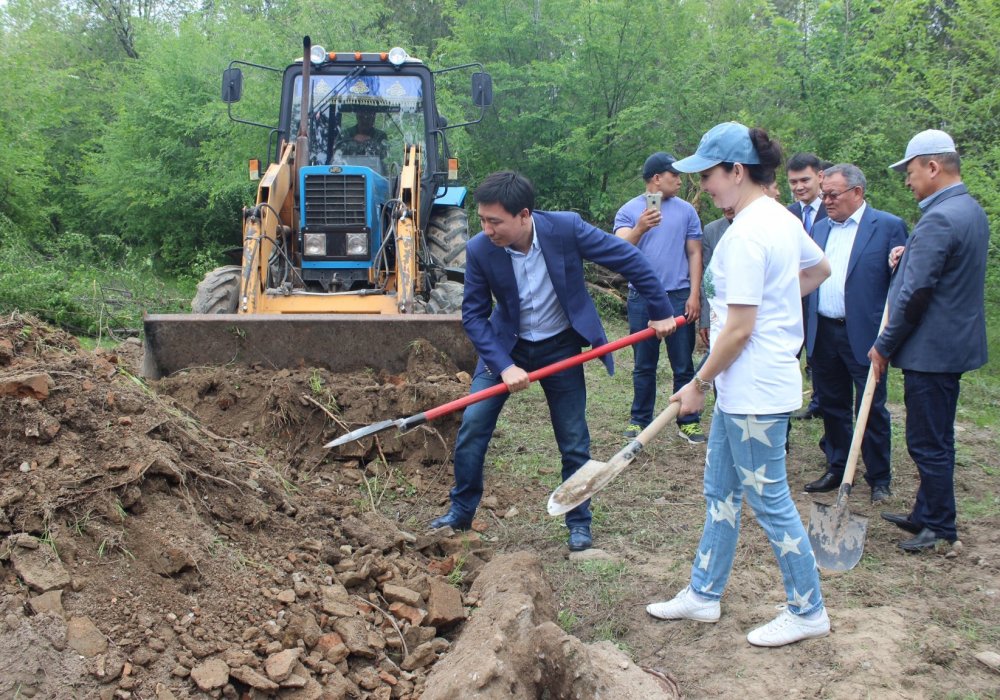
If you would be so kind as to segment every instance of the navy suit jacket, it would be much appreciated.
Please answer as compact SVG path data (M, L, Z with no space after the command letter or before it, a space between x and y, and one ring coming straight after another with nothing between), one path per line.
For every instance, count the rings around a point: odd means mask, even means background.
M891 280L891 270L888 265L888 256L891 248L906 244L907 227L900 217L875 209L868 204L859 224L849 259L845 288L845 323L850 347L856 361L864 366L870 364L867 355L877 336ZM816 337L819 290L807 296L806 342L808 355L812 355ZM812 235L817 244L825 250L833 223L827 218L814 225Z
M825 205L821 202L818 210L813 222L813 229L811 233L811 237L815 237L816 225L822 220L827 218L828 214ZM797 201L787 207L787 209L791 212L802 222L802 214L803 206L801 202Z
M875 344L880 353L901 369L937 373L960 373L981 367L988 360L984 300L985 277L989 239L989 224L985 212L963 184L946 191L923 212L910 237L890 290L891 303L889 323Z
M594 348L607 342L603 327L585 283L583 261L588 259L623 275L647 301L651 320L659 320L674 316L671 304L651 266L638 248L622 239L587 224L576 213L535 211L532 215L535 223L535 231L555 293L573 329ZM480 357L477 373L485 366L496 376L513 363L510 353L519 338L520 320L520 300L510 255L505 249L492 243L481 231L468 241L467 248L462 320L464 328ZM609 373L613 373L613 355L607 354L603 359Z

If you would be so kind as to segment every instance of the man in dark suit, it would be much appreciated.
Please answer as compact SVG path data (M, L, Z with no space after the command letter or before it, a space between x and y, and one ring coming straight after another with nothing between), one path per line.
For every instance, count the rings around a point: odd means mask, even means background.
M889 362L903 370L907 447L921 477L915 503L909 515L882 512L882 517L915 536L898 544L907 552L933 548L939 539L953 543L957 538L953 475L955 462L954 429L961 375L987 363L984 293L989 235L988 219L982 207L972 198L961 179L960 159L951 136L942 131L929 129L911 138L904 159L890 167L907 173L906 184L913 192L923 212L899 261L899 269L890 288L890 321L868 353L877 373L884 373Z
M821 193L830 217L817 222L813 230L813 239L826 253L832 268L831 276L807 298L806 345L819 402L823 415L828 466L825 475L805 486L806 492L826 492L840 488L853 434L853 421L863 396L870 364L867 354L877 336L891 277L888 256L892 249L905 243L907 228L900 218L869 206L865 200L866 180L861 170L854 165L840 164L825 170ZM890 416L886 406L886 384L884 380L877 385L862 445L862 454L867 470L865 477L871 488L871 502L881 502L890 496L891 468Z
M797 153L788 160L786 167L789 186L796 201L787 207L802 222L805 229L811 236L813 226L828 215L823 202L819 195L823 178L822 161L813 153Z
M816 224L827 218L827 210L819 194L823 179L823 162L814 153L797 153L787 160L786 169L789 187L796 201L787 207L802 223L807 232L813 237L813 229ZM822 416L815 387L809 405L791 414L793 419L812 419ZM811 363L807 352L806 374L811 378ZM804 331L808 334L808 322L806 318ZM805 319L806 313L805 304L803 304L803 314Z
M671 304L652 268L637 248L584 222L574 213L534 211L534 190L529 180L513 171L490 174L474 193L483 230L468 242L462 319L464 328L480 357L470 391L476 392L504 382L512 393L527 388L529 372L578 354L584 345L600 346L607 341L600 319L586 288L582 262L587 259L622 274L647 301L651 326L661 338L676 330ZM431 528L469 529L483 492L484 458L500 412L507 398L507 393L466 407L455 445L454 462L455 484L448 513L430 522ZM578 365L541 380L554 432L562 457L562 476L564 481L589 459L590 437L585 417L586 391L583 368ZM572 552L591 547L589 500L565 515ZM614 372L611 354L603 357L609 373Z

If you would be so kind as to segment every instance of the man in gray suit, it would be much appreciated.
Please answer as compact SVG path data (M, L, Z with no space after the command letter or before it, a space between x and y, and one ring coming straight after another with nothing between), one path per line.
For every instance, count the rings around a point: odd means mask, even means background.
M989 233L987 215L961 182L960 159L951 136L942 131L929 129L914 136L908 144L904 159L889 167L907 174L906 183L917 199L922 212L898 263L900 268L890 287L890 319L868 354L877 377L885 371L889 362L903 370L906 411L906 437L909 454L918 468L920 483L911 514L881 513L883 518L915 536L898 544L903 550L916 551L933 548L939 538L953 543L957 538L953 474L955 460L954 427L961 374L982 367L987 361L984 293Z

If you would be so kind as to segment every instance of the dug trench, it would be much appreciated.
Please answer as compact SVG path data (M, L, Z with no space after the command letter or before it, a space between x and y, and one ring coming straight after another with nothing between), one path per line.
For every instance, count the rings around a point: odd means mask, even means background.
M555 624L558 605L536 553L499 551L479 533L427 532L393 503L444 502L450 478L448 459L459 419L452 415L404 435L385 434L329 452L321 445L344 431L381 419L408 415L466 394L469 380L426 342L412 345L406 372L339 375L310 369L272 371L261 367L199 369L149 384L135 376L142 349L133 341L112 350L84 351L75 338L27 316L14 314L0 322L0 671L0 698L328 698L678 698L677 684L666 671L640 668L610 642L585 644Z

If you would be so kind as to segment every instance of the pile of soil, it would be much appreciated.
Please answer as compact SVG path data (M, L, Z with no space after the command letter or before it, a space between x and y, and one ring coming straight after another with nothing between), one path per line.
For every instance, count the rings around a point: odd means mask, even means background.
M312 369L219 368L191 371L148 385L136 376L142 347L130 340L114 351L84 351L72 336L17 313L0 323L0 631L0 697L94 698L274 697L299 699L417 698L429 691L428 674L461 634L470 610L483 604L488 590L492 610L506 610L521 593L487 582L477 592L468 589L494 555L476 532L423 534L424 523L394 521L377 512L390 497L445 500L451 477L447 464L460 417L447 417L403 435L388 431L331 451L321 445L344 432L389 417L410 415L466 394L470 379L425 341L412 345L406 371L398 375L374 372L339 375ZM564 683L550 682L550 697L572 697L574 680L604 664L627 664L627 660L576 653L559 667ZM538 674L535 648L542 635L510 640L514 677ZM549 645L581 644L551 627L543 637ZM555 615L551 601L531 618L540 626ZM527 578L552 598L540 571ZM524 578L506 565L495 575ZM604 682L616 698L614 672ZM473 649L485 632L473 632ZM455 684L456 671L441 676Z
M420 696L428 669L451 644L444 636L467 616L461 592L445 580L450 554L470 547L463 536L415 537L365 506L387 460L404 460L414 470L444 460L457 422L444 420L427 430L366 440L332 454L321 445L348 427L450 400L466 393L468 379L442 361L428 344L414 345L406 374L394 376L361 373L344 377L309 371L205 370L166 380L154 391L133 375L140 348L127 344L116 353L82 351L75 338L18 314L0 324L0 591L4 633L0 640L0 697L138 697L237 696L410 698Z

